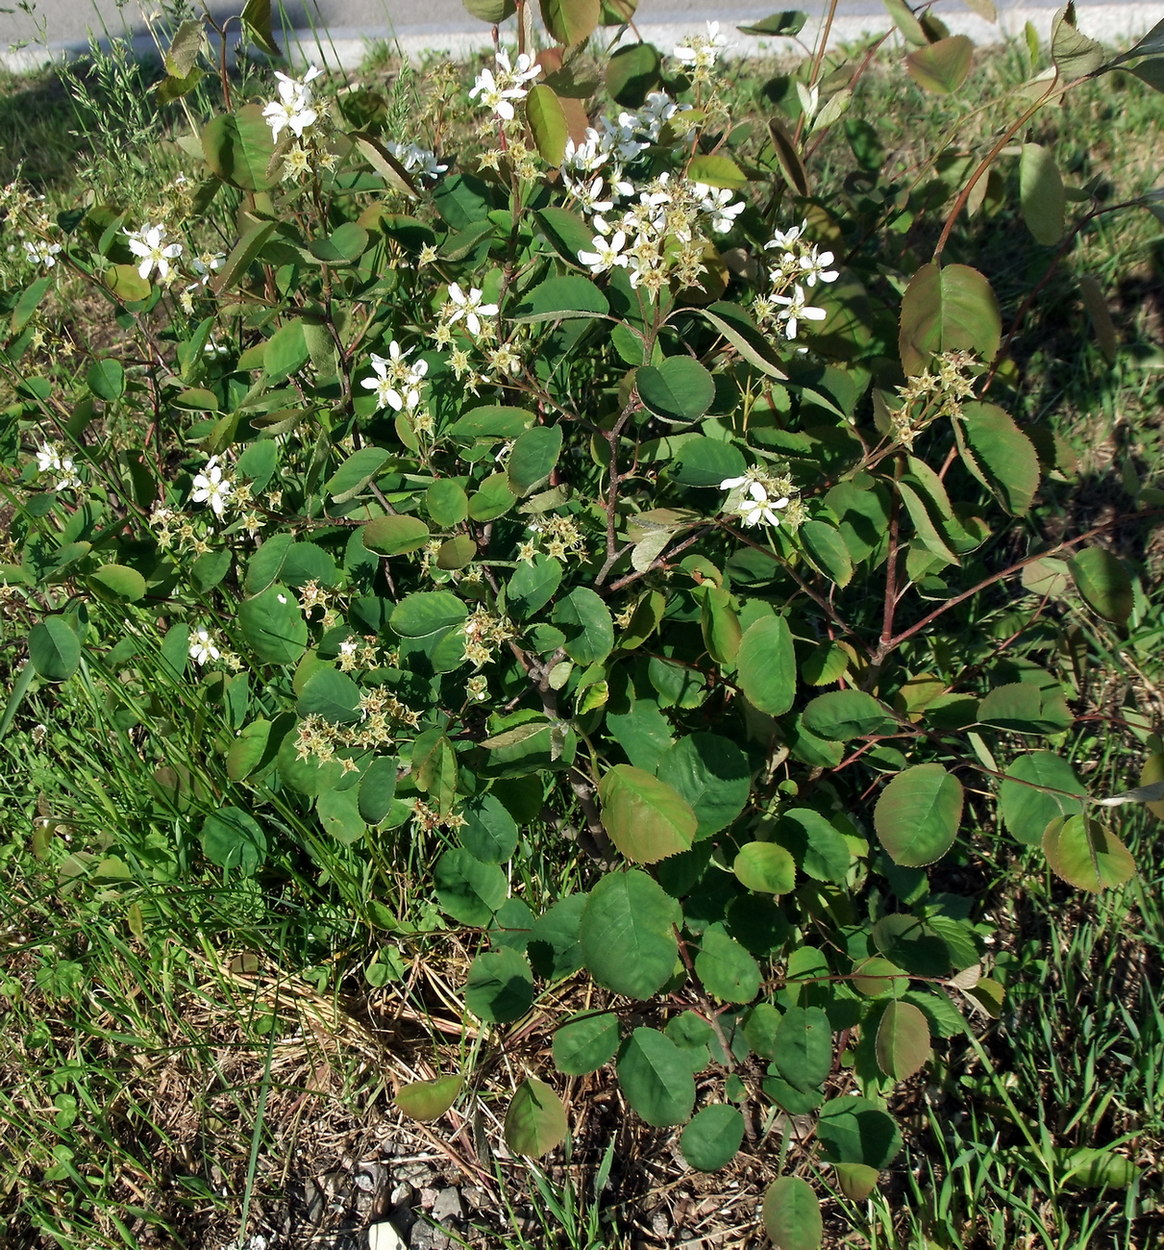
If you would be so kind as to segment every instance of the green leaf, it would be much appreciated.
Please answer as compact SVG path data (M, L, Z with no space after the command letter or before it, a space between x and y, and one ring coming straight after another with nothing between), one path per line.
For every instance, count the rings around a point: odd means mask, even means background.
M986 278L976 270L964 265L939 266L932 262L921 267L909 284L902 303L899 346L903 368L910 375L920 373L930 365L932 354L958 350L972 351L984 362L992 362L1001 344L1001 320L997 302Z
M1104 68L1107 62L1107 53L1099 43L1081 34L1076 27L1075 8L1074 3L1069 3L1056 13L1052 21L1051 40L1051 55L1055 66L1061 76L1068 80L1094 75Z
M1126 567L1119 558L1104 548L1091 546L1077 553L1069 562L1069 567L1077 588L1089 606L1103 618L1120 626L1125 626L1134 608L1134 591L1131 577Z
M492 25L497 25L506 20L514 14L516 10L515 0L462 0L465 8L470 15L488 23Z
M883 1072L898 1081L903 1081L921 1069L931 1056L929 1027L925 1017L917 1007L907 1002L891 1001L883 1013L876 1033L875 1046L878 1064Z
M555 1031L552 1043L553 1058L557 1069L567 1075L580 1076L599 1069L613 1058L618 1046L619 1038L618 1017L612 1013L581 1013L568 1020Z
M246 272L275 232L277 223L270 220L256 220L247 225L212 284L215 294L220 295L230 290ZM245 216L241 219L246 222Z
M391 453L379 447L369 446L361 448L348 457L340 467L324 485L323 490L331 496L334 502L341 503L353 498L374 480L392 457ZM267 351L269 352L274 339L268 343ZM280 330L275 337L284 332Z
M345 673L326 665L322 665L314 671L300 691L296 709L300 716L318 715L333 723L352 724L360 720L360 689L354 680Z
M891 1116L864 1097L852 1095L836 1098L828 1102L820 1113L817 1132L826 1160L836 1163L857 1163L880 1170L888 1165L901 1149L902 1141L899 1129Z
M308 245L308 250L313 257L325 264L336 266L354 265L367 249L370 236L366 230L354 222L344 222L326 237L311 240Z
M506 1144L516 1154L532 1157L541 1157L551 1152L566 1138L567 1124L564 1107L556 1091L546 1083L533 1077L527 1077L515 1093L505 1117L504 1130Z
M844 836L821 814L809 808L794 808L782 812L777 824L775 836L780 845L790 850L806 875L818 880L844 884L850 865L850 851Z
M726 1166L736 1154L743 1140L744 1122L741 1112L736 1108L726 1104L712 1104L702 1108L685 1127L680 1138L680 1148L688 1164L699 1171L712 1172Z
M466 802L460 811L466 822L460 829L458 835L466 850L483 862L500 864L509 860L518 844L518 827L509 811L493 793L485 793Z
M610 310L607 298L593 281L577 274L547 279L532 289L509 313L509 320L519 323L584 318L607 314Z
M146 578L137 570L121 564L109 564L101 567L89 575L88 581L99 596L111 601L136 602L145 596L147 588Z
M660 80L661 60L659 52L651 43L639 42L619 47L607 60L605 74L607 91L616 102L628 108L638 108L643 104L648 94L658 86Z
M874 826L881 844L896 864L905 867L921 867L939 860L953 845L962 814L963 790L960 782L939 763L926 763L907 768L893 777L880 796L874 810Z
M234 113L221 114L211 120L202 133L203 152L209 168L221 179L246 191L269 190L276 183L268 174L275 148L271 130L259 104L247 104Z
M273 37L272 28L272 0L246 0L241 16L242 21L249 37L262 52L277 59L282 55Z
M420 518L403 515L391 515L374 518L361 528L362 543L368 551L392 556L410 553L423 547L431 537L428 525Z
M518 564L506 587L506 605L509 615L515 620L521 622L529 619L550 601L561 583L563 575L563 566L558 560L538 553L530 560Z
M1097 892L1109 887L1124 884L1137 874L1134 859L1122 842L1096 820L1081 814L1057 818L1047 826L1042 839L1043 851L1052 870L1067 883L1080 889Z
M847 548L841 535L834 526L820 520L810 519L803 523L797 533L804 546L806 558L821 573L841 588L848 586L853 574L853 564Z
M1082 798L1086 797L1086 791L1078 780L1070 763L1050 751L1040 750L1019 757L1013 761L999 787L999 803L1002 819L1011 835L1026 845L1039 845L1049 822L1064 816L1077 815L1083 811Z
M598 789L603 827L624 856L636 863L653 863L691 847L697 826L696 816L690 805L670 786L642 770L626 764L618 764L604 774Z
M639 870L606 874L593 888L582 916L580 935L585 965L598 984L616 993L642 1000L650 999L672 975L679 955L675 927L683 921L679 903L664 892L657 882Z
M438 901L442 909L461 923L485 928L508 895L508 885L504 872L496 865L483 863L460 847L444 852L434 867L434 883Z
M790 893L795 885L796 866L792 854L785 848L772 843L753 841L744 844L737 853L732 865L732 872L746 888L759 892L777 894Z
M936 93L949 94L957 90L964 82L971 68L973 49L972 41L964 35L953 35L917 49L906 57L907 70L916 82L925 90Z
M781 1075L796 1089L807 1092L819 1088L827 1077L832 1065L833 1049L832 1028L828 1017L822 1008L792 1006L785 1011L776 1029L774 1044L776 1066Z
M229 806L223 807L207 816L202 825L199 836L203 852L208 859L220 868L234 870L245 876L253 875L266 859L267 841L262 829L254 818L244 811Z
M1015 515L1028 512L1040 482L1040 471L1037 453L1029 438L1019 430L1011 417L996 405L974 401L963 404L964 436L970 454L963 457L969 471L994 493L1003 507Z
M742 452L734 443L727 443L700 435L683 435L674 457L666 466L666 471L674 481L686 486L719 488L721 481L743 475L746 465Z
M663 755L656 771L660 780L668 784L693 810L698 822L695 838L702 839L727 827L743 810L751 791L752 774L746 756L732 741L715 734L698 732L680 740Z
M690 310L705 318L739 353L750 364L776 380L787 380L779 356L775 353L768 340L759 330L739 305L725 302L718 302L703 308Z
M548 426L538 426L526 431L518 437L513 446L506 467L508 483L513 492L519 496L529 495L548 480L557 463L563 443L563 431L560 425Z
M506 948L479 954L470 967L465 988L465 1002L470 1011L484 1022L496 1024L515 1020L527 1013L533 1004L534 990L532 974L527 958L518 951Z
M403 1086L396 1093L394 1102L404 1114L417 1121L435 1121L449 1110L459 1095L465 1079L458 1075L449 1075L430 1080L413 1082Z
M631 1106L646 1123L658 1128L681 1123L690 1116L695 1100L695 1083L688 1063L677 1046L661 1033L651 1028L639 1027L625 1040L617 1061L617 1075L624 1094Z
M442 478L433 483L426 492L426 505L431 519L438 527L447 530L459 525L468 516L468 499L464 488L459 481L451 478Z
M808 18L807 13L799 10L785 10L745 26L736 26L741 33L764 37L793 37L801 32Z
M721 155L697 154L690 160L687 175L691 181L702 183L713 187L728 189L735 191L742 190L748 183L748 177L731 158Z
M783 617L769 616L757 619L744 632L736 658L736 678L746 698L759 711L771 716L778 716L788 712L795 700L797 681L796 655L789 626Z
M377 825L386 819L392 809L396 787L398 768L397 760L386 757L376 757L368 766L359 784L358 797L358 810L361 818L367 825Z
M1035 241L1045 246L1051 246L1059 242L1065 230L1066 197L1060 173L1050 150L1040 144L1026 143L1022 148L1020 163L1020 200L1024 220Z
M610 612L603 600L593 590L580 585L556 605L551 619L565 634L564 648L571 659L580 664L600 663L608 657L614 646L614 628Z
M835 1167L839 1188L853 1202L862 1202L871 1194L877 1183L879 1174L877 1169L860 1164L837 1163Z
M537 83L530 89L525 102L526 119L538 153L547 164L557 167L562 163L569 134L567 119L561 102L552 88L544 83Z
M696 972L708 993L721 1001L735 1003L750 1003L758 993L762 978L760 969L752 955L739 943L729 936L722 924L714 924L705 929L700 941L700 949L695 958Z
M466 604L449 591L415 592L406 596L393 609L389 623L394 632L405 638L421 638L444 632L462 624L469 614Z
M88 369L86 375L86 382L89 389L96 397L107 402L115 401L124 395L126 388L126 373L123 365L115 359L106 358L95 361Z
M273 664L294 664L303 656L308 640L308 629L295 594L285 586L275 583L260 593L244 601L239 607L238 620L242 635L261 662Z
M450 436L462 440L486 439L497 441L516 439L537 420L536 414L528 410L514 407L485 405L474 408L451 424L447 431Z
M575 45L585 40L592 34L599 24L601 4L599 0L539 0L542 17L548 32L558 43L569 46Z
M36 674L48 681L61 682L68 680L79 668L82 651L80 638L68 620L61 616L50 616L32 627L28 640L28 649L31 665Z
M845 742L855 738L891 732L896 726L896 721L888 708L866 692L851 689L825 693L812 699L804 708L803 721L810 732L828 740Z
M817 1197L810 1184L799 1177L785 1176L773 1182L766 1191L762 1209L762 1218L765 1230L776 1250L819 1250L823 1236L823 1222Z
M708 370L693 358L684 355L667 357L658 367L647 365L639 368L635 376L635 383L639 398L650 411L666 420L676 422L692 422L703 416L715 401L715 382Z
M587 895L583 893L573 893L560 898L533 922L528 938L527 952L536 975L548 981L558 981L577 972L583 964L580 940L581 917L586 905Z

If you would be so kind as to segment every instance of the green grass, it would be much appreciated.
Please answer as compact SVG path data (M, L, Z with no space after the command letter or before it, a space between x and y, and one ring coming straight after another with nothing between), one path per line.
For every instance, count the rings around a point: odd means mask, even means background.
M196 870L192 812L205 812L232 730L225 710L212 702L182 707L157 658L146 658L125 702L143 715L113 714L95 680L33 695L0 741L0 796L10 835L0 852L4 1020L0 1041L0 1222L14 1247L214 1246L275 1218L289 1188L334 1160L384 1107L391 1084L456 1058L459 1018L451 989L466 958L429 899L416 889L440 847L418 839L389 839L369 867L285 812L285 879L248 883ZM911 1136L886 1188L865 1205L837 1196L828 1211L838 1246L1140 1250L1158 1236L1161 1203L1156 1161L1164 1147L1164 930L1157 828L1146 816L1128 826L1143 876L1128 889L1083 902L1024 855L986 862L990 916L999 929L992 970L1008 987L1001 1018L976 1020L974 1039L954 1039L900 1098ZM1093 467L1092 497L1056 500L1061 507L1100 507L1113 491L1151 478L1160 455L1159 309L1151 292L1161 279L1159 223L1144 211L1095 219L1048 290L1073 301L1077 275L1091 272L1115 300L1121 355L1108 365L1076 304L1064 332L1037 318L1024 323L1017 351L1027 373L1019 393L1025 417L1047 418ZM71 95L51 73L0 84L0 147L5 182L17 172L62 208L95 188L148 204L182 167L171 127L156 124L138 70L114 58L74 77ZM518 1181L503 1170L492 1188L509 1231L479 1230L466 1244L612 1250L629 1239L635 1213L608 1184L614 1123L583 1165ZM1114 77L1077 96L1060 117L1069 181L1118 180L1122 196L1147 189L1157 175L1159 96ZM981 115L947 139L958 104L913 92L902 105L873 74L858 93L853 116L877 116L890 157L906 173L944 143L977 148L992 119ZM994 264L1008 312L1050 259L1043 251L1000 263L1020 227L1013 216L957 231L952 252ZM1130 640L1092 637L1106 679L1119 685L1129 657L1150 682L1160 680L1158 607ZM521 855L523 896L535 910L562 893L573 869L548 838ZM1087 782L1097 794L1128 788L1128 762L1142 744L1097 736L1078 742L1078 758L1097 758ZM1091 1148L1144 1166L1144 1178L1121 1190L1069 1172ZM970 93L1018 83L1028 67L1015 51L985 60ZM770 75L739 66L732 92L763 105ZM394 125L403 126L417 80L401 73L391 96ZM0 661L6 686L14 680L21 625L16 613ZM820 183L832 193L839 163L826 147L820 154ZM141 787L142 759L161 772L156 790ZM165 735L142 728L162 708L171 713ZM536 1232L518 1232L523 1201Z

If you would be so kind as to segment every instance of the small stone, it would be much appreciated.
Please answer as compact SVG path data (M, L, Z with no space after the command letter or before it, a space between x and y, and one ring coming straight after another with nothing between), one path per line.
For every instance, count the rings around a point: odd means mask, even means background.
M390 1194L390 1202L392 1206L397 1207L411 1206L416 1198L416 1192L412 1185L405 1182L400 1182L392 1187Z
M367 1230L368 1250L406 1250L406 1243L392 1222L385 1221L370 1226Z
M451 1240L448 1235L438 1228L424 1220L419 1220L413 1228L410 1236L409 1245L410 1250L448 1250L451 1244Z
M460 1194L456 1188L450 1186L439 1193L432 1205L431 1214L433 1219L443 1223L450 1220L462 1220L464 1216L464 1209Z

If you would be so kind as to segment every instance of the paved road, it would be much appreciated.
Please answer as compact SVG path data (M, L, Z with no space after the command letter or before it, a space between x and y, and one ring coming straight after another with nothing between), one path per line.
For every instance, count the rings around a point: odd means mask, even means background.
M320 59L312 44L320 45L327 62L356 65L367 40L395 38L404 52L414 55L432 48L458 53L488 42L488 26L467 16L460 0L284 0L288 29L295 30L303 54ZM44 57L43 48L64 49L83 46L90 33L134 37L142 48L149 43L140 9L155 7L149 0L36 0L35 16L8 9L0 12L0 62L15 67ZM641 0L637 16L644 35L663 46L699 26L707 15L717 16L725 33L735 36L734 24L756 20L784 6L784 0L733 0L724 7L705 0ZM1122 43L1146 30L1164 15L1164 5L1136 0L1081 0L1077 7L1082 30L1110 43ZM1003 33L1014 34L1030 19L1045 38L1060 0L996 0ZM880 0L841 0L835 38L854 38L868 30L884 30L889 23ZM976 17L962 0L942 0L937 11L949 26L984 42L999 31ZM242 5L210 0L213 12L236 13ZM799 6L818 16L824 0L799 0ZM755 40L735 35L740 51L757 47ZM816 23L812 21L802 37L810 40Z

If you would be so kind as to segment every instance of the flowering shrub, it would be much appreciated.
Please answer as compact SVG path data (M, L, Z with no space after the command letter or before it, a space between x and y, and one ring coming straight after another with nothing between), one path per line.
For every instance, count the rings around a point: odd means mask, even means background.
M901 1145L887 1099L972 1012L997 1013L1004 988L983 969L983 921L943 873L999 816L1005 839L1041 847L1052 869L1081 890L1127 881L1131 857L1089 804L1067 753L1081 695L1057 624L1069 605L1121 628L1143 608L1133 573L1090 534L1051 538L1024 523L1056 456L1053 438L1015 423L999 305L984 274L958 261L960 215L1003 143L942 192L880 178L857 127L848 136L861 175L844 205L813 196L809 157L842 121L856 64L833 73L822 51L798 70L789 108L758 138L734 129L716 74L723 38L714 22L669 53L632 43L603 66L604 96L579 51L599 19L596 2L544 3L548 49L498 50L465 97L440 77L433 110L476 108L483 150L452 151L433 133L389 134L318 73L276 74L274 98L233 105L202 128L185 216L100 203L47 220L29 197L8 193L31 275L11 290L3 363L16 389L5 448L26 500L5 571L9 596L36 611L24 684L102 671L125 727L139 730L144 782L189 856L275 896L305 882L379 930L409 932L394 908L394 860L419 845L436 907L479 948L464 985L465 1009L505 1045L508 1025L533 1013L559 1073L577 1076L612 1065L626 1102L651 1126L684 1125L680 1147L693 1168L715 1169L793 1120L850 1197L868 1194ZM123 337L113 348L36 373L35 309L65 275L107 298ZM512 1150L540 1156L568 1131L562 1103L545 1070L517 1083L504 1121ZM1007 140L1079 78L1113 68L1063 13L1056 26L1057 69L1013 109ZM909 72L933 89L956 90L969 67L968 42L910 14ZM1067 237L1061 179L1048 152L1023 150L1022 211L1043 243ZM821 1217L808 1183L790 1174L767 1191L763 1221L779 1245L815 1245ZM578 888L533 912L520 868L535 834L578 863ZM436 1119L470 1086L468 1071L400 1090L407 1112ZM558 1020L545 989L581 977L600 989L594 1007ZM177 709L203 727L198 760L175 768L165 741ZM199 26L176 41L167 96L179 97L202 48ZM897 223L939 212L925 264ZM271 42L264 4L249 3L242 20L262 46ZM785 13L758 31L789 34L797 16ZM225 253L211 241L214 220L231 224Z

